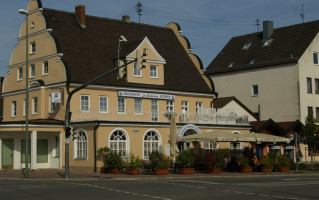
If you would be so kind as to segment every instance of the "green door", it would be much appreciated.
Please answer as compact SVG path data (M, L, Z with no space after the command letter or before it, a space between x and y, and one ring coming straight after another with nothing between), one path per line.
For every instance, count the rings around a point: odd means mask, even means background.
M12 169L13 167L13 139L3 139L2 142L2 169Z

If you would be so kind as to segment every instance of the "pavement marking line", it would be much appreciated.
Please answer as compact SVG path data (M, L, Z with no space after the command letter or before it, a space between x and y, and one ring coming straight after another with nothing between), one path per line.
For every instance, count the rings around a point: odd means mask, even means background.
M116 189L108 188L101 186L92 185L88 184L72 183L66 183L69 184L84 186L93 187L97 188L104 189L111 191L117 192L125 194L140 196L154 198L154 199L169 200L173 200L171 199L165 198L163 197L153 196L141 194L128 192L129 191L118 190Z
M221 185L226 183L209 182L201 181L186 180L175 180L173 181L183 182L198 183L210 184L217 185Z
M0 186L0 188L5 187L21 187L19 186L23 187L26 185L7 185L5 186Z
M41 187L45 187L48 185L39 185L35 186L31 186L17 187L21 189L30 188L34 188Z
M297 181L301 179L282 179L280 180L289 181Z
M250 195L254 195L256 193L246 193L244 194Z

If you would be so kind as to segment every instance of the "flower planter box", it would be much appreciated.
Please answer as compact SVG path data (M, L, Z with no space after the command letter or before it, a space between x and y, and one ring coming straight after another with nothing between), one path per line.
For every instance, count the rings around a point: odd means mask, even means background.
M110 174L120 174L121 173L121 169L117 168L110 168L109 171Z
M262 167L261 170L261 172L267 173L272 172L272 168Z
M154 174L157 175L168 175L168 169L154 169Z
M289 167L281 167L280 169L279 167L279 172L289 172L290 171Z
M241 167L241 172L244 173L252 173L253 169L253 167Z
M126 170L126 174L129 175L138 175L139 173L139 169L137 168L132 169L134 168L129 168L127 169Z
M219 174L220 173L220 169L218 168L214 168L212 169L208 169L207 172L209 174Z
M181 169L181 174L187 175L185 174L194 174L194 168L181 168L180 171Z

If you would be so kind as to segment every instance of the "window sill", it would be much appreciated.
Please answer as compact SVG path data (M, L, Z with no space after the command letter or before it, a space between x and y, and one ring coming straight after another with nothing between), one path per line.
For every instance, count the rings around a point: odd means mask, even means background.
M81 110L82 113L90 113L90 111L87 111Z
M35 52L30 52L29 55L31 55L35 54Z
M42 76L47 76L49 74L42 74Z
M99 113L104 114L108 114L108 112L100 111L99 112Z
M140 116L144 114L142 113L134 113L134 115L139 115Z
M119 112L116 114L122 115L126 114L126 112Z
M251 97L258 97L258 93L257 95L251 95Z
M87 158L74 158L75 161L87 161Z
M149 77L152 79L158 79L158 77Z
M133 77L140 78L142 78L142 76L133 75Z

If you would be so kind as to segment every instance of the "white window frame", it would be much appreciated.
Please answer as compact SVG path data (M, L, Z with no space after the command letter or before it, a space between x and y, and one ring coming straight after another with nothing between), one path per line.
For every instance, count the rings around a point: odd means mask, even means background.
M142 70L136 70L137 65L135 63L133 66L133 76L136 77L142 77ZM140 73L137 73L138 72Z
M196 102L196 116L200 116L202 114L203 102Z
M49 96L49 113L54 113L55 111L55 103L52 102L52 98L50 94Z
M111 152L115 152L119 154L122 158L125 158L128 154L129 156L129 139L128 135L124 130L120 129L115 129L117 130L112 131L109 138L109 147L111 151Z
M143 103L142 99L138 98L135 98L134 101L134 114L137 115L142 115L143 113Z
M150 68L150 78L158 78L158 66L154 65L151 65ZM152 68L155 68L155 76L152 75L152 71L153 73Z
M126 114L126 98L122 97L118 97L117 104L117 113L120 114ZM123 99L123 106L123 111L120 111L120 103L122 103L122 102L119 102L120 99Z
M33 103L31 104L33 105L32 110L32 114L38 114L38 98L37 97L33 97L32 100Z
M77 160L88 160L88 140L87 133L82 129L78 130L78 133L75 138L74 143L74 159Z
M213 146L213 142L208 141L204 141L203 144L203 149L208 152L212 152L212 151L220 149L219 148L219 143L216 144L216 148L215 150Z
M16 117L17 113L17 102L16 101L12 101L11 106L12 107L11 110L11 117Z
M99 112L102 113L108 113L108 96L99 96ZM106 103L105 101L106 105L105 106L103 102L103 106L101 106L102 101L104 101L105 99Z
M313 52L313 61L314 65L319 65L319 52ZM317 59L316 58L317 62L318 63L315 63L315 55Z
M48 75L48 61L44 61L42 64L42 75Z
M151 99L151 121L155 122L159 122L159 101L156 99ZM154 109L153 111L153 106L156 106L156 111ZM153 103L156 102L156 104ZM153 112L154 110L155 112Z
M34 41L30 43L30 54L34 54L36 51L36 45L35 41Z
M29 73L29 78L34 78L35 76L35 65L33 64L30 65L30 71L29 69L30 75Z
M166 111L169 112L174 112L174 101L169 100L167 101L166 102Z
M149 156L153 151L157 151L160 152L160 149L162 145L161 141L162 141L161 137L158 131L152 130L147 130L143 137L143 159L145 160L149 160Z
M182 104L181 106L182 112L183 115L183 110L184 110L187 112L185 113L188 118L189 114L189 102L187 101L182 101L181 105Z
M17 73L17 80L19 81L23 80L23 68L21 67L19 67Z
M90 96L88 95L80 95L80 108L81 112L90 112ZM87 101L87 108L84 104L85 101ZM83 96L83 98L87 97L87 99L82 99Z
M253 96L254 97L259 95L259 88L258 84L255 84L251 86L251 96ZM254 88L257 87L257 92L256 94Z

